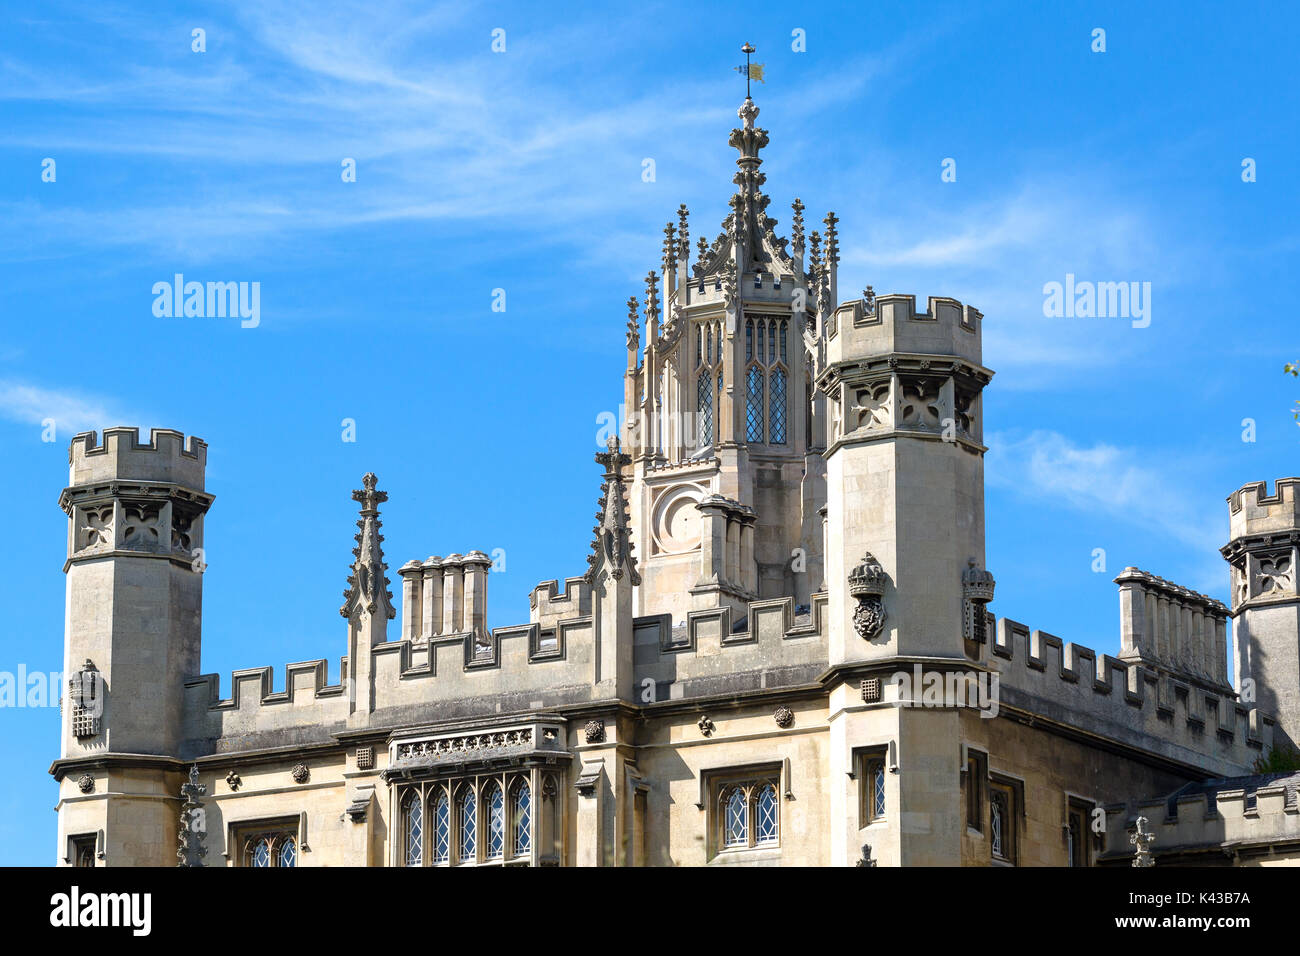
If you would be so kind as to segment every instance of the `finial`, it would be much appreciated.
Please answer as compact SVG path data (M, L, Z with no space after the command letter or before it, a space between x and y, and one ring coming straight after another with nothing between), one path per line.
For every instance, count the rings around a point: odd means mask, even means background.
M873 311L875 298L873 286L867 285L864 290L862 298L865 306L868 312Z
M670 273L675 272L677 263L677 251L676 230L674 225L670 220L664 228L663 255L663 264L665 279Z
M658 277L655 271L651 270L648 274L646 280L646 295L645 302L647 322L652 330L657 327L659 316L659 303L657 285Z
M633 296L628 298L627 348L631 351L639 350L639 319L637 299Z
M679 257L682 262L689 264L690 246L688 235L688 224L689 210L684 203L679 205L678 214L678 229Z
M796 197L791 207L793 212L791 231L793 245L797 248L802 248L804 245L804 227L803 212L805 207L800 198Z
M833 211L827 214L824 220L826 227L825 237L826 241L826 264L832 268L837 267L839 260L838 237L836 225L839 221Z
M809 245L810 251L810 262L811 270L815 275L819 272L821 265L821 237L819 232L815 230L811 233Z

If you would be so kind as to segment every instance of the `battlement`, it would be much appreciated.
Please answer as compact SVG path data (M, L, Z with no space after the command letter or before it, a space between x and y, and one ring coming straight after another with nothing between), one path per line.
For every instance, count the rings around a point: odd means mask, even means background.
M1274 494L1268 495L1267 482L1259 481L1247 484L1228 496L1230 515L1230 535L1233 540L1248 536L1269 534L1300 529L1300 479L1295 476L1276 479Z
M1121 623L1121 659L1144 663L1157 669L1164 669L1191 680L1210 684L1223 693L1228 692L1226 622L1230 612L1226 605L1205 595L1133 567L1128 567L1114 580L1120 587Z
M1129 840L1138 816L1147 818L1147 830L1155 835L1150 849L1158 862L1162 856L1203 852L1216 854L1294 842L1300 838L1300 804L1297 800L1298 774L1275 773L1191 783L1163 798L1106 806L1106 848L1102 859L1126 859L1134 854Z
M140 443L139 428L119 426L103 430L103 444L97 443L97 433L93 431L80 433L72 439L69 450L70 485L75 486L119 479L172 483L194 490L203 491L207 451L207 445L202 439L169 429L151 429L149 442Z
M997 637L991 648L991 663L1000 674L1001 706L1082 730L1090 735L1106 737L1167 760L1220 775L1238 774L1248 769L1273 743L1274 718L1237 702L1229 690L1219 693L1139 662L1114 658L1003 617L997 621Z
M559 591L557 580L541 582L530 592L530 617L532 623L539 623L545 628L554 626L559 618L585 616L591 614L591 587L584 577L565 578L564 591Z
M435 637L467 631L482 637L486 636L487 576L492 563L486 553L475 550L463 555L453 553L445 557L431 556L422 562L415 560L407 562L398 570L403 582L403 610L402 639L426 642Z
M891 294L871 299L856 299L841 304L829 319L827 329L827 359L830 364L875 355L897 353L933 354L959 357L978 364L982 357L981 331L982 313L973 307L947 297L928 297L927 311L917 313L915 295Z

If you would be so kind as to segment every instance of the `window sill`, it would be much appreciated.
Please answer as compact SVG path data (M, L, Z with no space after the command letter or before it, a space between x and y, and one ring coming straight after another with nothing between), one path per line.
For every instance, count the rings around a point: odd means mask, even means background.
M731 848L720 851L709 861L709 866L760 865L779 865L781 858L781 849L778 845L747 848Z

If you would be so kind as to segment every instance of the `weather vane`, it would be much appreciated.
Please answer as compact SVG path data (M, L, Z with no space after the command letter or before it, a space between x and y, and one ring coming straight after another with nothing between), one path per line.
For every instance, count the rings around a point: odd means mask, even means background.
M764 64L750 64L750 55L756 51L755 47L746 41L742 49L746 56L746 65L734 67L736 72L746 75L746 96L750 98L750 80L756 80L761 83L765 83L764 74Z

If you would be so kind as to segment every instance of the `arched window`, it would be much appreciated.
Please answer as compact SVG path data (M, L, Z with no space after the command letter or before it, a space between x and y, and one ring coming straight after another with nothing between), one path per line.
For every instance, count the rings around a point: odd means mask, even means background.
M423 832L423 805L418 792L413 791L404 799L403 807L404 866L422 866Z
M450 807L446 792L440 787L437 791L432 804L433 841L432 848L432 863L437 864L447 863L449 859L451 828Z
M271 857L270 846L268 842L264 840L258 840L252 849L250 863L251 867L271 867Z
M768 783L760 788L756 802L756 831L755 840L756 844L766 844L778 842L778 807L776 790L774 784Z
M782 320L780 324L780 349L780 361L784 364L788 364L787 343L788 320Z
M1006 806L1000 794L996 793L991 798L991 850L994 857L1005 858L1006 854Z
M787 439L786 418L787 373L783 367L775 367L771 374L771 384L769 394L770 405L769 412L769 424L770 432L769 441L774 444L785 444Z
M460 796L458 807L459 841L458 848L458 862L462 864L477 862L476 798L472 788L466 787Z
M731 789L725 801L723 827L723 845L727 847L748 845L748 802L744 789L738 786Z
M519 856L529 854L531 847L531 793L529 785L526 781L520 781L515 787L512 798L513 842L513 854Z
M255 868L296 867L298 852L295 832L285 829L278 829L270 831L250 832L245 831L238 833L235 838L243 842L242 865Z
M749 368L746 378L746 440L752 442L764 442L763 411L763 371L756 365Z
M713 405L712 376L707 368L698 375L697 387L698 447L703 448L712 445Z
M296 866L296 860L297 854L296 847L296 843L292 837L285 837L280 845L277 856L278 866L291 868Z
M484 802L487 824L485 854L488 859L499 859L503 857L505 845L505 801L500 785L493 781L488 787Z
M752 361L753 357L754 331L752 319L746 321L746 344L745 361L747 364Z

